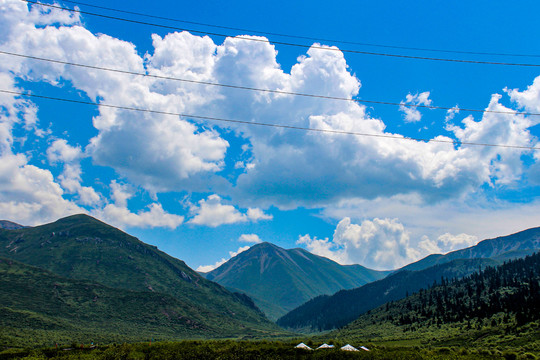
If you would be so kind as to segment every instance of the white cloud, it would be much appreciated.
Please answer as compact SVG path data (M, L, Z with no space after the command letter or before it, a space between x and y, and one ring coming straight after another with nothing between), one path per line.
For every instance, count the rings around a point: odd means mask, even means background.
M198 202L198 206L191 206L191 212L196 215L188 222L195 224L215 227L226 224L232 224L250 221L255 222L261 220L271 220L273 217L264 213L261 209L255 208L249 208L246 214L240 212L233 205L224 205L220 196L214 194L205 199L203 199Z
M452 121L459 112L460 110L458 106L457 105L452 108L448 110L447 111L445 119L445 123Z
M252 243L261 243L262 241L258 235L256 234L242 234L239 238L238 240L241 242Z
M165 227L173 230L183 223L184 217L179 215L171 214L166 212L159 203L153 203L148 206L148 210L142 210L136 213L130 211L128 208L114 204L108 204L102 209L93 210L92 215L97 217L106 222L122 228L128 227L152 228L161 227Z
M465 196L485 186L509 186L524 178L523 159L537 161L528 150L463 146L437 143L290 131L237 124L219 125L233 130L220 132L204 124L166 116L99 107L99 115L92 119L97 134L83 150L96 164L111 167L127 181L152 193L172 191L200 191L223 194L249 210L245 213L230 207L199 203L197 209L206 208L192 219L193 223L209 224L232 223L272 217L257 209L275 205L282 208L333 206L344 199L362 200L387 199L397 196L417 196L421 202L434 203ZM87 64L196 80L351 98L359 94L361 83L351 72L342 53L312 48L292 66L290 73L284 72L277 61L275 48L271 43L229 38L216 45L211 38L194 36L186 32L152 37L154 49L142 57L134 45L106 35L95 35L81 26L78 17L61 11L45 14L18 1L4 0L0 14L0 47L4 50ZM370 116L365 107L356 103L226 89L87 69L6 56L0 67L0 83L14 89L14 76L26 81L45 82L55 85L68 82L95 101L175 112L186 112L253 121L272 122L321 129L359 132L368 134L402 136L387 131L384 121ZM538 142L528 131L537 121L525 116L485 113L479 120L469 116L457 125L448 124L449 137L435 137L439 140L534 146ZM12 130L14 125L31 127L37 124L36 109L30 103L0 94L7 113L18 113L0 122L0 147L8 150L13 143ZM518 106L537 109L540 77L526 91L506 90L510 97ZM66 192L78 191L81 202L92 203L91 190L76 189L81 173L71 163L64 180L58 179ZM225 160L230 147L227 136L241 138L245 154ZM430 105L429 92L406 96L406 103ZM227 178L227 164L236 164L244 170L237 180ZM489 103L488 110L512 110L500 105L500 95L495 94ZM225 220L216 219L215 213L223 212ZM70 155L53 152L52 158ZM17 110L17 105L25 109L24 114ZM411 112L410 120L419 118Z
M0 218L17 222L26 225L35 225L56 220L60 217L87 212L75 204L63 198L63 190L54 180L50 171L42 169L27 163L27 159L24 155L4 154L0 158Z
M129 185L119 183L115 180L113 180L110 185L111 191L111 198L116 206L127 208L127 200L133 197L134 194Z
M132 181L152 191L161 191L175 189L192 177L221 170L228 142L220 138L216 132L210 129L203 130L186 120L170 116L142 113L118 109L100 108L100 114L92 120L99 134L91 140L87 150L97 164L111 167ZM25 6L18 8L19 21L15 23L2 47L5 50L102 67L117 68L141 73L154 72L151 60L146 70L143 58L137 54L134 45L105 35L95 35L80 26L48 27L36 27L32 13L23 11ZM98 102L175 112L184 112L187 102L191 107L195 101L193 94L185 94L162 87L160 82L145 77L93 70L19 58L10 58L3 67L30 81L45 81L55 85L61 80L66 80ZM189 46L201 39L185 34L195 39Z
M506 88L504 89L509 95L512 101L516 102L519 106L524 108L531 112L540 112L540 75L534 79L533 84L528 86L526 90L520 92L518 89L510 89ZM535 123L539 123L540 121L537 116L532 118L535 119Z
M424 254L443 253L447 253L454 250L461 249L476 245L478 242L477 236L467 234L463 233L456 235L448 233L444 233L438 237L436 241L430 240L428 236L423 236L421 241L418 243L418 247L423 250L424 250Z
M246 222L247 220L246 216L238 211L233 205L223 205L219 196L214 194L209 196L206 200L204 199L200 200L198 207L194 207L190 210L196 214L189 222L194 224L215 227L225 224L232 224L242 222Z
M406 104L417 105L421 105L430 106L433 100L429 99L430 92L428 91L413 95L409 93L406 97L406 101L402 101L399 110L405 114L404 118L406 122L417 122L421 120L422 116L417 106L406 106Z
M75 147L68 145L66 139L56 139L47 150L47 157L50 163L65 162L72 162L78 160L82 157L82 152L79 146Z
M410 246L420 252L424 256L431 253L444 253L474 245L481 240L514 233L526 229L540 226L537 214L540 213L540 200L534 199L529 203L518 203L500 200L494 201L490 198L483 198L482 193L480 192L461 198L456 198L433 203L426 203L417 195L399 195L388 198L380 197L372 200L352 199L345 200L324 209L321 215L327 219L339 221L345 217L350 217L354 219L377 218L398 218L400 223L404 224L409 234Z
M394 269L405 265L419 258L422 253L410 246L410 236L402 224L395 219L382 219L364 220L360 225L351 223L350 218L344 218L338 223L331 242L327 239L322 240L315 238L311 239L308 235L299 238L297 244L305 244L310 251L318 255L329 257L343 264L353 264L357 263L371 268L382 269Z
M17 222L26 225L34 225L49 221L56 220L60 217L85 212L85 210L74 203L63 198L64 192L61 186L55 182L52 173L48 170L42 169L34 165L29 164L29 159L26 154L14 154L12 148L14 142L13 131L15 127L22 126L28 130L36 130L37 122L35 118L35 105L28 101L19 99L10 94L0 94L0 218ZM7 90L17 91L21 89L15 87L13 78L4 73L0 73L0 85ZM8 4L2 4L3 8L9 7Z
M437 240L430 240L429 236L423 235L418 242L411 239L411 232L405 229L404 225L396 219L381 219L365 220L360 224L353 224L349 217L344 217L336 227L332 240L313 238L309 235L300 236L296 244L304 244L308 250L315 254L329 258L342 264L359 264L376 269L396 269L434 253L444 253L478 244L477 236L462 233L457 235L446 233L438 236Z
M114 180L110 183L112 203L106 205L101 209L94 209L93 215L101 219L106 222L110 223L122 228L129 227L154 228L159 227L165 227L171 229L175 229L183 223L185 217L178 215L169 213L164 210L161 204L157 203L152 203L147 206L148 210L141 210L135 213L129 210L127 201L135 195L129 185L119 183Z
M243 246L245 247L240 247L236 252L230 251L229 253L229 257L228 259L224 258L212 265L202 265L197 268L196 271L206 273L211 271L217 268L227 262L227 261L250 248L250 246Z
M307 234L306 235L300 236L296 243L299 245L305 245L310 252L314 254L328 258L337 262L341 264L350 264L350 260L347 254L336 244L332 242L327 238L321 239L316 238L318 237L312 237Z
M98 205L101 201L101 196L91 187L81 185L82 179L81 177L82 171L80 164L80 159L84 156L80 148L81 147L74 147L69 145L65 139L56 139L47 150L47 158L52 164L63 163L63 172L58 178L64 190L70 193L78 194L78 201L83 205Z
M248 208L247 212L247 216L250 220L255 222L261 220L272 220L274 216L267 214L265 214L261 209L257 208Z

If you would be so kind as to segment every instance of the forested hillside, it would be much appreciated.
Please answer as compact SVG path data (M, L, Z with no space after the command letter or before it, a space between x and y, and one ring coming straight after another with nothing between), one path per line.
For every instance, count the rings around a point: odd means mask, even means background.
M483 342L501 343L519 340L522 343L534 348L534 343L540 341L540 252L522 259L512 260L498 267L490 267L460 279L450 280L443 278L436 284L399 301L389 303L361 316L355 321L344 328L334 333L337 337L382 339L411 338L442 339L455 338L454 343Z

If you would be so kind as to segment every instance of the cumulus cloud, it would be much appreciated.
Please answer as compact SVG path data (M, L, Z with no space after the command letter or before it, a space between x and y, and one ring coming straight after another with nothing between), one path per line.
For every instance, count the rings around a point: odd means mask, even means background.
M444 233L434 240L425 235L417 242L411 240L411 232L405 229L404 225L396 219L381 219L365 220L360 224L355 224L351 222L350 218L346 217L339 221L331 240L327 238L321 239L308 235L300 236L297 243L305 246L312 253L329 258L342 264L359 264L376 269L396 269L434 253L445 253L477 244L479 239L475 236L463 233L456 235L449 233Z
M239 223L250 221L269 220L273 218L272 216L264 213L261 209L255 208L249 208L246 214L242 213L233 206L222 204L222 200L220 196L214 194L205 199L203 199L198 202L198 206L192 206L190 211L196 215L188 222L198 225L203 225L212 227L216 227L221 225Z
M173 230L183 223L184 217L179 215L171 214L165 211L160 203L153 203L148 206L148 210L142 210L135 213L124 207L113 204L107 204L103 209L95 210L93 215L109 223L122 228L128 227L154 228L159 227L165 227Z
M234 206L221 204L221 198L217 195L214 194L205 199L200 200L197 206L192 207L191 211L196 214L189 222L194 224L215 227L225 224L231 224L248 221L247 220L246 216L238 211Z
M256 234L242 234L239 238L238 240L241 242L254 243L261 243L262 241L258 235Z
M29 163L28 155L13 152L14 139L13 134L14 128L22 126L28 130L37 130L37 120L33 117L35 113L35 105L28 101L17 98L10 94L0 94L0 218L7 219L26 225L33 225L40 224L46 221L52 221L64 216L85 212L85 210L74 203L63 198L64 190L54 179L53 175L49 170L43 169ZM5 90L20 91L14 84L14 79L4 73L0 73L0 84ZM6 8L10 4L1 4Z
M93 125L99 132L90 142L87 150L97 164L111 167L137 184L153 191L171 190L190 177L221 170L228 143L211 129L202 130L196 125L185 119L169 116L106 108L99 108L99 115L93 119ZM137 52L134 45L106 35L95 35L80 26L48 26L44 28L37 25L31 11L24 12L25 4L18 8L19 22L12 24L13 28L2 47L5 50L97 66L122 69L139 73L154 72L151 64L145 69L144 60ZM196 102L193 97L161 87L159 83L140 76L88 70L59 64L11 58L3 66L29 81L44 81L55 85L62 81L68 81L98 103L103 102L119 105L173 112L184 112L187 103Z
M262 209L256 208L248 208L246 215L248 219L255 222L261 220L272 220L273 216L269 214L265 214Z
M205 273L209 272L217 268L227 262L227 261L250 248L250 246L243 246L245 247L240 247L236 252L230 251L229 254L229 258L223 258L214 264L212 265L202 265L197 268L196 271L200 272Z
M415 194L423 201L433 203L466 195L484 186L507 186L523 178L524 157L531 161L538 159L525 149L496 148L294 131L229 123L217 126L209 122L98 106L98 115L91 120L97 133L83 149L94 163L111 168L132 184L153 193L176 191L201 191L221 194L246 209L268 208L271 204L283 208L329 206L345 199L372 199ZM0 47L4 50L79 63L194 80L349 98L359 95L361 83L352 73L341 51L325 51L312 47L293 65L289 73L283 71L276 59L277 51L271 43L228 38L218 45L209 37L195 36L186 32L152 36L153 48L145 55L139 54L134 44L102 34L93 34L82 26L78 17L61 11L42 11L18 1L2 2ZM27 82L46 82L55 86L68 82L95 102L138 107L178 113L190 113L329 130L348 131L377 135L403 137L387 131L384 121L368 114L365 107L355 102L332 101L278 94L251 92L94 70L7 56L1 65L0 81L14 88L14 76ZM524 115L486 113L478 119L467 117L457 124L447 124L448 136L436 136L434 140L493 143L506 145L535 146L537 142L528 129L537 123ZM249 209L245 212L214 204L210 198L196 206L197 212L191 222L204 224L236 223L271 217ZM25 122L30 127L37 123L35 108L27 104L25 116L19 112L16 119L0 123L0 146L11 147L13 124ZM526 90L506 90L511 99L519 106L534 110L538 104L539 78ZM60 182L66 192L74 191L81 175L74 166ZM430 92L408 94L403 104L431 105ZM230 150L230 138L248 143L246 154L236 157ZM501 95L494 94L488 106L489 110L512 111L500 103ZM403 105L407 122L420 120L414 109ZM239 178L228 176L227 166L238 168ZM11 97L5 108L15 108L20 100ZM212 215L220 211L225 215L224 222ZM81 192L80 201L91 203L93 196L88 194L85 201ZM65 155L51 151L52 157Z
M326 239L322 240L306 236L300 237L297 243L306 245L309 250L318 255L329 257L343 264L352 264L357 263L371 268L384 269L394 269L407 264L416 259L422 254L411 246L409 234L401 223L395 219L382 219L364 220L360 225L351 223L350 218L344 218L338 224L334 233L332 241Z
M312 237L307 234L299 237L296 243L299 245L305 245L310 252L314 254L328 258L337 262L344 265L354 263L354 261L351 263L349 258L347 254L336 244L329 240L328 238L320 239L316 237Z
M540 112L540 75L534 79L532 84L528 86L526 90L520 92L519 89L510 89L506 88L504 89L509 95L512 101L516 102L519 106L524 108L532 112ZM536 116L535 124L540 122Z
M50 162L54 164L59 163L63 163L63 172L59 177L60 183L64 189L69 193L73 193L78 195L78 201L83 205L98 205L101 201L101 197L92 187L86 186L82 186L82 177L81 179L82 171L80 164L80 160L83 156L83 154L80 147L74 147L69 145L65 139L56 139L47 150L47 157Z
M467 234L463 233L456 235L446 233L439 236L436 241L430 240L429 237L425 236L422 239L418 244L418 247L423 250L424 250L424 254L443 253L447 253L457 249L461 249L476 245L478 242L477 236Z
M406 106L407 104L414 105L421 105L430 106L433 100L429 99L430 92L428 91L413 95L409 93L406 97L406 101L402 101L399 110L404 113L404 118L406 122L417 122L421 120L422 116L417 106Z
M434 203L426 203L417 195L397 195L390 198L381 197L373 200L359 199L347 199L324 209L321 214L325 218L338 222L345 217L350 217L355 219L376 218L397 218L405 227L409 234L410 246L421 253L421 257L433 253L445 253L474 245L481 240L510 234L540 225L537 215L540 211L540 200L534 199L530 202L518 204L512 201L501 201L493 202L492 198L486 198L480 191L462 198L456 198ZM451 234L455 241L449 241L448 235L443 234Z
M60 185L55 182L51 172L28 164L27 158L21 154L3 154L0 158L0 218L7 219L26 225L36 225L44 222L56 220L60 217L87 212L74 203L63 198L63 191Z
M147 206L147 210L141 210L135 213L129 210L127 201L135 195L129 185L119 183L114 180L110 183L111 191L111 197L114 202L106 205L102 208L94 209L91 214L107 222L122 228L129 227L154 228L159 227L165 227L173 230L183 223L185 217L178 215L169 213L164 210L161 204L157 203L152 203Z

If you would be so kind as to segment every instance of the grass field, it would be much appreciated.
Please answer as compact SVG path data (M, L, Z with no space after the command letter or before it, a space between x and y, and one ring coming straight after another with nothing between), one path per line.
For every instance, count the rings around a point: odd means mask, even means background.
M109 360L132 359L148 360L197 359L236 359L240 360L267 359L386 359L394 360L409 359L540 359L540 353L536 351L526 351L522 348L510 349L501 347L483 348L464 347L459 345L447 346L424 344L416 340L387 341L362 343L353 341L352 346L359 347L363 345L368 347L372 351L347 352L338 349L346 343L338 341L329 341L336 345L336 349L312 350L301 350L293 347L302 340L312 347L318 347L323 342L306 339L297 339L287 341L240 341L234 340L212 341L193 341L120 344L115 344L99 346L91 350L87 343L82 349L80 344L63 345L56 348L26 349L6 349L0 353L0 360L9 359L100 359Z

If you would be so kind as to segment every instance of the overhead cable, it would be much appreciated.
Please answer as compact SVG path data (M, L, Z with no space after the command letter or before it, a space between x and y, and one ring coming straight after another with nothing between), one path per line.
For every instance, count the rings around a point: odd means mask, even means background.
M88 101L62 98L0 89L0 92L14 95L52 100L64 102L111 108L116 109L133 111L180 117L218 122L223 122L284 129L305 131L323 133L350 135L365 137L384 138L389 139L428 142L445 143L463 146L474 146L493 147L514 149L527 150L540 150L540 147L500 144L465 142L454 140L415 138L398 135L363 133L340 130L322 129L287 125L257 122L206 116L171 112L117 105L104 103L96 103Z
M339 97L294 92L279 90L265 89L227 84L216 83L210 82L185 79L174 77L151 74L126 70L116 69L64 61L45 58L22 54L4 51L0 50L0 54L7 55L60 64L85 68L131 75L147 77L163 80L167 80L220 87L277 94L332 100L346 101L360 103L384 105L401 106L415 108L423 108L443 110L456 110L470 112L490 113L514 115L535 116L540 116L540 113L509 111L487 110L438 106L419 104L401 103L385 101L368 100Z
M335 47L316 45L307 45L295 43L272 41L266 39L247 36L235 36L234 38L250 41L288 46L328 51L335 51L345 53L379 56L385 57L418 60L439 61L443 62L460 63L507 66L532 67L540 67L540 64L500 62L492 61L469 60L445 58L439 58L385 53L364 51L348 49L340 49ZM71 9L61 6L42 3L37 1L27 0L21 0L25 2L46 7L54 8L81 14L100 17L108 19L138 24L151 26L168 29L221 37L230 37L230 35L185 28L130 19L84 11L77 9Z
M257 30L219 25L180 19L160 16L125 10L103 6L77 1L64 0L61 2L91 7L99 9L134 15L161 20L176 22L208 27L238 31L267 35L308 40L315 41L365 46L406 50L461 54L518 57L540 57L540 54L525 54L507 53L485 52L480 52L460 50L439 49L416 47L411 47L360 42L305 36L280 33Z

